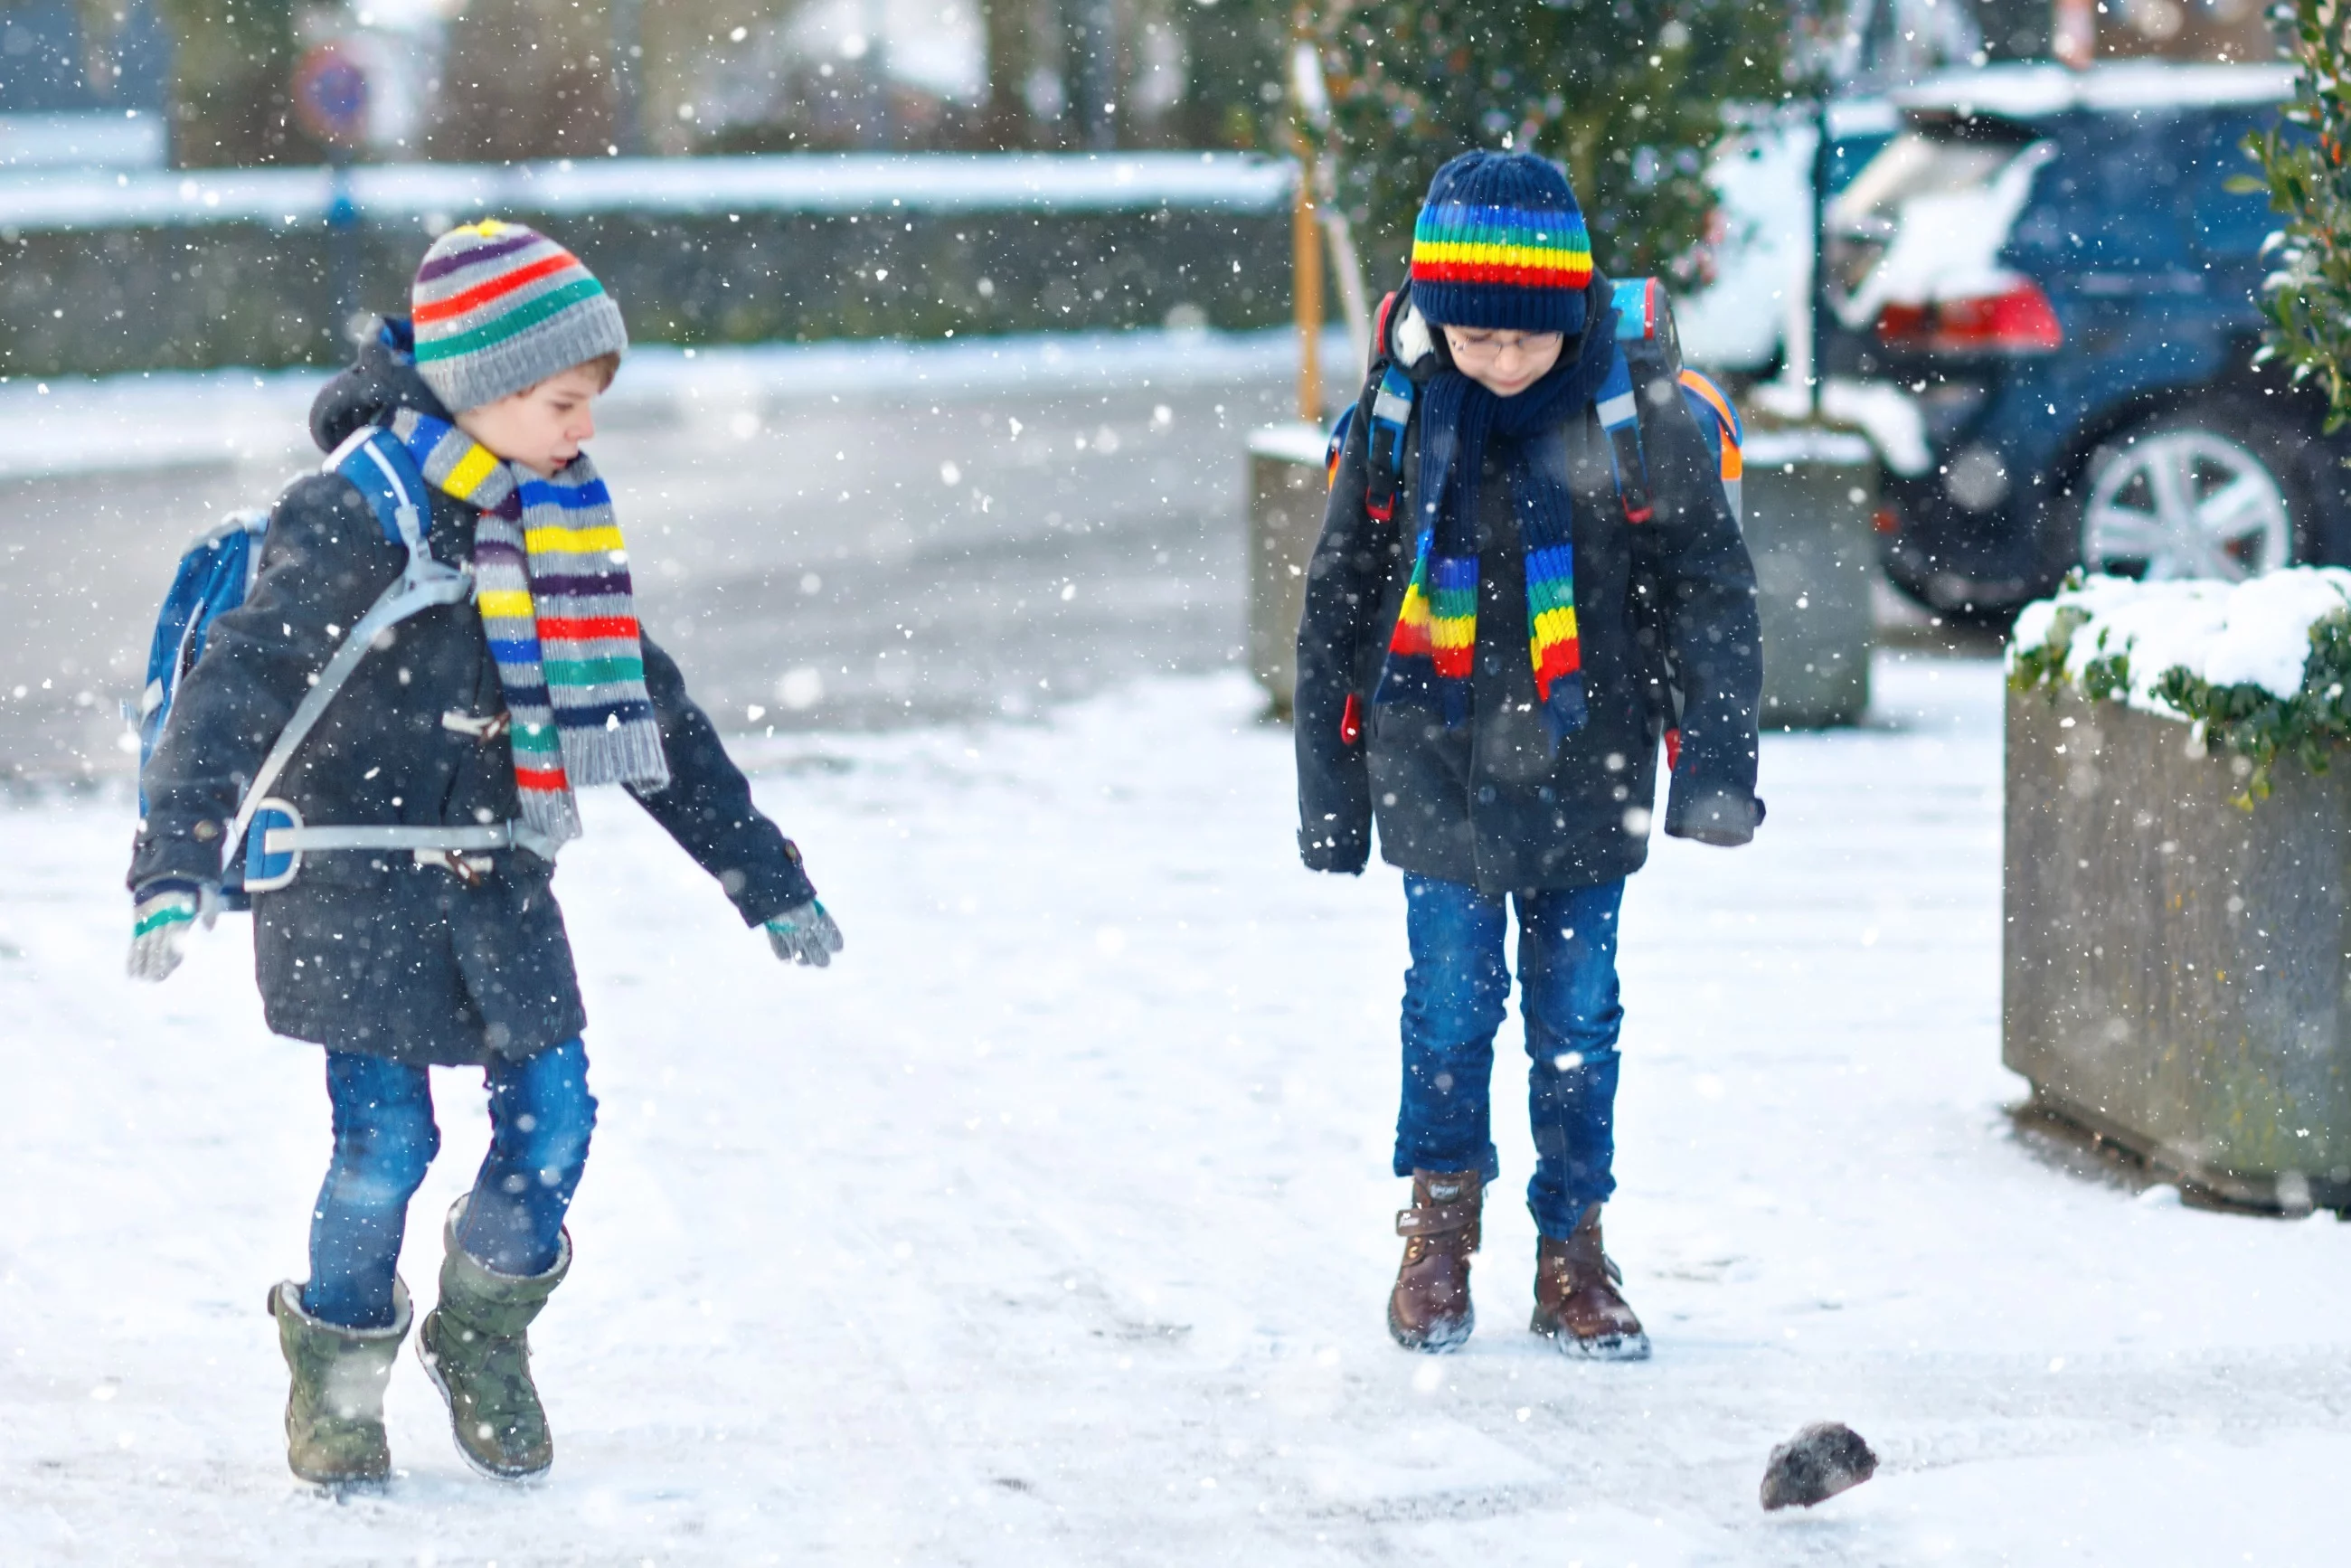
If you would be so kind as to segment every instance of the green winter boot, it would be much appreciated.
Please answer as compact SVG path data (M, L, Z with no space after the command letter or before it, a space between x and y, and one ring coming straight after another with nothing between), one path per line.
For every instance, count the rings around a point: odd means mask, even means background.
M288 1281L274 1287L267 1305L278 1326L280 1345L292 1377L285 1421L289 1468L304 1480L325 1486L381 1483L390 1476L390 1458L382 1415L383 1392L399 1348L412 1322L411 1301L404 1285L394 1281L395 1322L381 1329L350 1329L319 1321L301 1309L299 1283Z
M529 1372L527 1330L568 1272L572 1254L567 1230L562 1237L558 1260L546 1272L521 1278L496 1272L465 1251L456 1239L465 1204L461 1198L446 1220L439 1305L425 1316L419 1333L418 1357L449 1405L455 1439L462 1456L479 1471L496 1479L522 1479L544 1473L553 1463L553 1445L546 1416Z

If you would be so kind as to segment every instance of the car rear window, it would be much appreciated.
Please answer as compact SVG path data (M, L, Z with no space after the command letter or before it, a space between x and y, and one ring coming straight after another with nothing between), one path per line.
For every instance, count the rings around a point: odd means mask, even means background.
M1917 196L1950 193L1987 185L2032 138L2021 130L1986 130L1984 121L1959 126L1913 127L1896 135L1859 173L1832 204L1829 219L1834 232L1856 235L1890 235L1904 204Z

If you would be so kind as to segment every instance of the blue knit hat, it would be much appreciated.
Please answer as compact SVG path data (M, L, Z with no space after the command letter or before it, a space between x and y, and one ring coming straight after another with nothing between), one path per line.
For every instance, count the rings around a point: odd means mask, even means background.
M1577 333L1586 322L1584 293L1593 275L1589 237L1572 187L1558 166L1531 153L1467 152L1446 164L1434 177L1416 225L1411 261L1412 298L1425 319L1441 325L1517 331Z

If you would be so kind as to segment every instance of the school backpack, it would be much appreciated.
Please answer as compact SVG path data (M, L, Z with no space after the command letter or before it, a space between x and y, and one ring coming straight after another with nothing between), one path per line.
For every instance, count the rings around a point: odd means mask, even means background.
M428 548L429 499L423 477L402 443L388 430L369 425L355 433L324 461L320 472L340 474L358 488L387 539L406 549L405 570L346 634L289 719L249 786L223 844L222 898L227 908L247 907L247 894L289 882L305 849L373 847L340 842L358 833L402 832L447 838L434 830L306 829L287 804L268 799L268 790L381 632L430 607L458 602L472 593L471 574L434 559ZM267 511L246 510L200 538L184 552L157 618L137 717L141 774L165 730L182 683L202 656L216 619L243 604L259 573L270 518ZM142 819L148 807L142 788L139 804Z

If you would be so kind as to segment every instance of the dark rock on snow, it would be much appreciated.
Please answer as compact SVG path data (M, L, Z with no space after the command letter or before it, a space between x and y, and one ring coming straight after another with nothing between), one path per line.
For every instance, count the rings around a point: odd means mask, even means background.
M1768 1511L1792 1506L1810 1507L1869 1479L1876 1469L1877 1458L1859 1435L1841 1423L1826 1422L1808 1426L1788 1441L1772 1448L1761 1489L1761 1506Z

